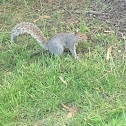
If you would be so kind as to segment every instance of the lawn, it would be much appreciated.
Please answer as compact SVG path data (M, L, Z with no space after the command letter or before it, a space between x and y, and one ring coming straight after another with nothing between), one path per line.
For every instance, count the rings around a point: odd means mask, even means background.
M115 32L111 32L111 29L107 24L104 24L97 20L92 20L88 26L86 22L87 21L83 14L78 15L79 22L69 20L63 11L59 9L56 1L50 1L50 4L42 0L33 1L25 0L23 2L14 0L10 1L3 0L0 4L0 56L0 125L3 126L125 126L126 124L126 63L124 51L124 44L123 40L119 39ZM77 61L69 52L65 52L61 57L57 56L51 56L49 52L42 49L36 41L36 40L29 36L19 36L17 43L10 43L10 33L15 24L23 21L34 22L41 30L45 36L49 39L58 32L73 32L78 26L80 31L87 35L89 39L84 42L81 42L77 47L77 52L80 58ZM106 60L107 50L111 45L112 47L109 61ZM30 56L37 50L41 50L41 53L32 57ZM82 0L81 8L88 8L88 3L84 4ZM69 5L75 8L75 5L71 4ZM104 32L109 30L110 32ZM104 6L108 5L103 4ZM64 6L65 8L66 2Z

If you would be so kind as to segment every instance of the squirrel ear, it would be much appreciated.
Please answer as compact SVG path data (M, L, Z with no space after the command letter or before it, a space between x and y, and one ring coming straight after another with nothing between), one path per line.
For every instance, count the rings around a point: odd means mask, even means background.
M75 35L79 32L78 29L77 30L76 28Z

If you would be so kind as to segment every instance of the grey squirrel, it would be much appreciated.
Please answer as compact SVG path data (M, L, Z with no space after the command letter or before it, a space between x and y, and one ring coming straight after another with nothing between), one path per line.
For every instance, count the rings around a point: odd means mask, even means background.
M17 37L22 34L29 34L39 42L39 43L44 49L49 50L50 53L52 54L56 54L61 55L64 51L65 49L69 49L72 54L76 60L78 57L76 51L76 46L80 40L84 40L87 39L86 35L83 34L77 31L74 33L59 33L57 34L53 37L52 37L50 41L47 41L46 37L45 37L37 26L32 23L27 22L24 22L17 24L13 29L11 33L11 42L14 42Z

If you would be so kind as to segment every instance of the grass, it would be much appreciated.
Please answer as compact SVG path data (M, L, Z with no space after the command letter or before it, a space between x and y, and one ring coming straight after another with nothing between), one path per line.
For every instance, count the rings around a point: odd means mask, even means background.
M30 37L21 36L16 44L11 44L8 32L13 26L7 26L10 28L6 29L8 21L6 24L2 28L2 32L0 32L0 102L0 126L17 126L15 125L23 126L67 126L65 125L72 126L125 126L126 122L126 75L126 61L122 57L122 40L119 41L116 35L112 33L108 34L101 31L93 35L91 40L84 43L80 43L78 49L78 53L80 56L80 60L75 60L70 53L65 53L60 57L53 57L47 52L42 49L42 54L30 58L31 53L32 53L36 50L40 49L40 47L35 40ZM44 29L40 29L45 32L43 33L49 38L59 31L72 31L77 27L73 24L67 26L65 30L64 25L65 22L62 19L62 14L56 11L50 19L42 20L42 25ZM92 29L89 27L98 27L92 23L92 26L88 27L86 25L82 20L79 26L80 26L80 30L89 34L93 28ZM116 48L113 47L109 62L106 61L106 50L110 45L114 46L116 42ZM76 109L76 111L72 117L67 116L69 115L68 110L63 107L62 103L72 109ZM46 27L51 20L56 21L54 20L58 19L57 28L55 24L49 29ZM26 7L26 0L24 3L25 6L24 11L28 9L30 12L30 6L28 2ZM61 76L67 84L64 83L60 78ZM1 23L4 17L4 15L0 20ZM13 18L12 20L12 24L15 24ZM26 21L28 18L26 15ZM31 11L30 17L32 13Z

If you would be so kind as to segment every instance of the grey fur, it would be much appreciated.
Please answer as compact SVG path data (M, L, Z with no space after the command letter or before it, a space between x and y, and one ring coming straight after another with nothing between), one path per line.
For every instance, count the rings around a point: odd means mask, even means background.
M79 41L83 39L86 39L86 36L85 36L80 33L60 33L51 38L50 42L49 40L48 42L47 40L37 26L32 23L24 22L22 23L20 23L15 26L11 33L11 41L14 42L17 37L21 34L29 34L39 42L39 44L47 50L49 50L51 54L56 54L61 55L64 51L65 49L69 49L72 54L75 58L76 60L78 57L76 53L76 48L75 48Z

